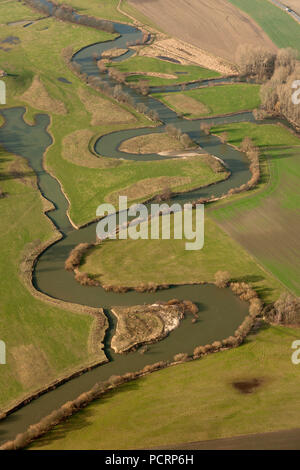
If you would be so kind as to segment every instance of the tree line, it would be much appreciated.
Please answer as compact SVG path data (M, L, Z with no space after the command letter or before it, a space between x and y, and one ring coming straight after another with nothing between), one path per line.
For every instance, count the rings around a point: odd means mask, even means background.
M287 48L279 49L277 53L271 52L261 47L255 47L247 45L241 45L237 51L237 61L241 77L247 80L251 80L262 83L261 92L261 108L254 113L255 117L259 119L269 116L278 116L286 119L295 125L295 127L300 128L300 105L293 104L292 95L294 91L292 84L296 81L300 79L300 63L298 59L298 52L291 48Z

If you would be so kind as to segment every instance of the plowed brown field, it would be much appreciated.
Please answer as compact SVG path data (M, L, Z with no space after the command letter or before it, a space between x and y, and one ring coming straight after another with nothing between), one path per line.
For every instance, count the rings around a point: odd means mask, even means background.
M235 53L239 44L244 43L264 46L272 50L277 48L263 30L246 14L225 0L130 0L129 3L139 10L154 22L167 33L207 51L232 62L235 58Z

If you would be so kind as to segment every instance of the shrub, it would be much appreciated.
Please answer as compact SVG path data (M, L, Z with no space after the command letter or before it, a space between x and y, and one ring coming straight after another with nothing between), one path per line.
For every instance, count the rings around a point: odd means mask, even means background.
M147 96L149 93L150 88L149 86L149 82L146 80L140 80L137 85L137 88L140 93L144 96Z
M65 269L68 271L72 271L81 264L81 260L84 254L91 246L91 244L87 243L81 243L75 247L70 253L69 256L65 262Z
M194 357L200 357L205 354L205 350L204 346L199 346L195 348L193 352Z
M152 121L157 122L160 120L159 115L157 111L151 109L148 114L149 117Z
M222 143L224 143L228 142L228 134L226 131L222 133L219 135L219 137Z
M222 346L222 343L219 341L214 341L212 344L212 348L215 350L219 350Z
M249 309L249 314L251 317L255 317L261 314L263 306L263 305L262 301L258 298L253 298L252 300L251 298Z
M184 307L184 312L188 314L191 314L196 316L199 310L197 306L193 302L188 300L183 300L182 303Z
M189 356L187 353L179 353L175 355L174 356L174 362L184 362L188 360Z
M237 346L237 338L235 336L231 336L227 338L228 339L223 340L223 344L226 345L228 347L233 347ZM225 344L224 343L225 341Z
M277 324L290 325L300 325L300 297L295 297L288 293L282 293L279 298L274 304L267 314L267 318L271 321Z
M217 271L215 274L215 285L220 288L224 288L228 286L230 279L230 273L227 271Z
M206 134L206 135L210 135L211 130L212 126L211 124L205 123L201 123L200 128L200 130Z
M102 59L103 60L98 60L97 62L97 66L100 72L100 73L104 73L108 71L107 70L106 61Z
M193 141L187 133L180 135L180 141L184 148L189 148L194 146L194 142Z
M77 271L75 274L75 280L84 286L94 286L96 287L100 285L101 284L97 281L89 277L88 273L84 272Z
M180 303L181 301L178 299L170 299L172 300L168 300L167 303L169 305L176 305Z
M121 376L117 375L112 375L108 380L109 383L114 386L118 385L124 382L124 380Z

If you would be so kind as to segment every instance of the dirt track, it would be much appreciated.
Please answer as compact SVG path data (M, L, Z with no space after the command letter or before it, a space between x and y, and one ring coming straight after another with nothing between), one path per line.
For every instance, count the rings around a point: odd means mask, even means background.
M167 33L227 60L233 62L235 58L235 53L239 44L244 43L259 45L274 50L277 48L260 27L246 14L242 12L231 4L226 0L128 0L132 5L152 20Z
M256 434L240 436L229 438L207 441L203 441L181 444L183 445L161 447L161 449L166 449L170 450L174 449L187 450L300 450L300 429L295 429L291 430L286 430L274 432Z

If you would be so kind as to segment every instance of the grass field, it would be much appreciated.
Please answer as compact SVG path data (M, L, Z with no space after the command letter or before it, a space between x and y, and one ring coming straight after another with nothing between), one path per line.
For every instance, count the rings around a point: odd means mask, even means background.
M74 369L89 359L87 342L93 318L56 308L37 300L29 293L20 279L19 266L26 245L35 240L46 241L52 236L53 230L48 219L42 214L42 201L39 196L35 181L35 177L23 159L9 155L1 149L0 158L0 186L8 196L0 200L1 221L0 228L0 255L2 262L0 266L0 278L1 340L5 341L7 349L7 364L0 367L0 407L6 405L24 394L50 382L67 370ZM16 170L20 176L13 176Z
M197 118L205 116L224 114L257 108L260 104L260 99L259 95L260 85L239 84L219 86L187 91L178 93L160 94L154 94L154 96L162 101L178 113L182 113L186 117L193 118Z
M242 123L214 128L212 132L221 133L226 131L230 142L238 146L245 135L252 137L256 145L261 147L263 175L262 182L259 188L248 195L238 196L234 202L229 201L218 205L211 213L220 226L232 237L258 259L260 263L277 277L290 289L298 295L300 294L299 284L300 268L296 260L300 249L299 238L299 218L296 213L300 203L298 185L300 170L300 162L299 158L300 146L299 139L286 130L275 125L260 125Z
M299 393L300 379L298 367L291 363L291 342L299 338L300 330L277 327L271 327L260 332L255 336L250 336L245 344L236 349L211 355L202 360L183 364L154 373L146 377L122 386L117 390L96 401L86 408L33 444L30 449L113 449L154 448L159 446L219 438L236 435L295 428L299 427L300 411ZM254 379L261 379L261 385L252 393L244 394L233 388L232 382Z
M12 1L8 2L2 0L0 3L0 13L1 23L6 23L24 20L33 20L42 16L39 13L35 12L22 4L21 3ZM10 31L12 31L12 27L10 27Z
M194 251L185 250L185 240L141 240L107 240L100 245L90 250L81 267L82 271L90 273L97 278L104 284L112 284L130 286L136 286L142 283L153 282L159 284L176 284L186 282L210 282L214 280L214 274L219 270L228 270L234 279L243 280L248 279L266 301L275 300L283 289L279 282L261 268L257 264L246 251L220 229L207 215L205 221L205 242L202 250ZM120 256L122 256L122 264L120 265Z
M290 16L284 11L274 5L268 0L228 0L234 5L250 15L261 27L268 35L275 44L280 48L292 47L300 52L300 25Z
M71 215L76 223L83 223L95 217L95 210L101 202L111 199L112 195L119 191L122 194L139 183L143 185L144 180L150 183L145 189L144 198L139 195L138 200L134 194L130 198L130 202L137 202L149 197L165 189L165 183L156 188L157 179L165 177L174 178L171 188L178 190L185 190L208 184L218 180L220 176L213 173L211 169L204 164L199 164L195 157L188 160L179 159L173 160L174 159L151 162L123 162L112 171L111 167L100 169L85 168L72 165L68 165L68 180L64 184L67 194L72 196ZM181 178L187 176L189 180L183 184ZM78 191L82 197L78 199ZM80 171L81 177L77 177ZM153 185L151 185L151 180L153 180Z
M181 83L186 82L218 77L220 74L217 72L192 65L184 65L176 64L155 58L139 56L134 56L122 62L112 64L109 66L118 68L122 72L126 74L129 73L136 73L127 78L127 82L135 82L142 78L148 81L150 86L155 86ZM147 72L161 74L175 75L174 78L165 78L142 75ZM186 72L183 74L180 72Z

